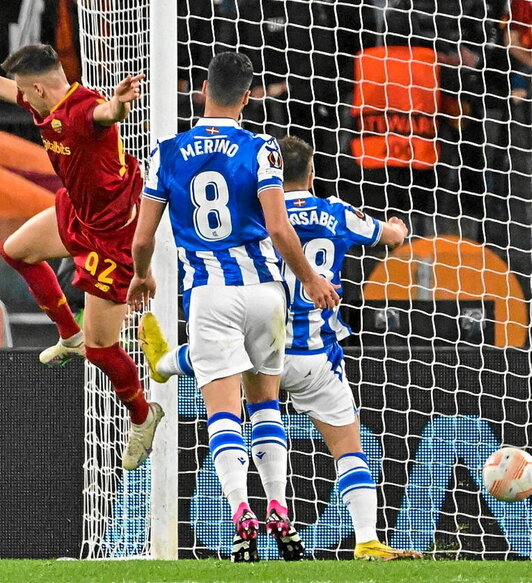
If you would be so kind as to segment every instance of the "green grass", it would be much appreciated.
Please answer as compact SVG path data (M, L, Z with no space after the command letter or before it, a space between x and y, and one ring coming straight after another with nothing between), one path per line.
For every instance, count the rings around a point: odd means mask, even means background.
M371 563L356 561L306 561L298 563L287 563L279 561L264 561L255 565L232 564L228 561L206 560L154 561L63 561L41 560L5 560L0 560L0 582L5 583L194 583L198 582L221 583L231 582L246 583L431 583L530 583L532 579L532 566L530 561L517 562L489 561L410 561L382 563Z

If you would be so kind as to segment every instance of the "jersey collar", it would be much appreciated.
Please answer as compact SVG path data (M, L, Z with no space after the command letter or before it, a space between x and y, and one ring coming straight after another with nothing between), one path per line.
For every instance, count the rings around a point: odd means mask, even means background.
M75 82L70 87L68 91L64 96L56 105L51 108L50 113L52 113L56 111L78 88L79 87L79 83Z
M289 191L285 192L285 199L288 200L293 200L301 198L307 198L312 196L312 195L309 191L305 190L292 190L294 191Z
M211 126L226 127L230 127L241 128L237 121L231 118L222 118L208 117L204 117L197 120L196 126Z

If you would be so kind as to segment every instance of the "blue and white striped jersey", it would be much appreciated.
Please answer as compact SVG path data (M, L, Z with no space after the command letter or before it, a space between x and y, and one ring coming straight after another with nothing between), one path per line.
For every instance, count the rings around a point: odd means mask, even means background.
M336 197L324 199L313 196L307 191L292 191L286 193L286 202L289 219L301 240L306 258L317 272L335 284L341 284L340 273L346 253L352 246L359 245L373 246L379 241L382 231L383 223L368 216ZM305 294L303 287L288 267L284 264L283 269L290 293L289 321L287 327L286 353L293 354L323 352L335 342L348 336L352 332L341 318L338 305L334 310L316 309ZM342 289L336 290L341 297Z
M152 154L149 173L144 190L144 197L169 204L170 218L179 257L184 266L183 291L202 285L246 285L271 281L282 281L278 259L265 227L264 218L258 195L263 190L274 187L283 187L282 160L277 141L269 135L257 135L243 129L234 120L227 118L201 118L193 129L159 141Z

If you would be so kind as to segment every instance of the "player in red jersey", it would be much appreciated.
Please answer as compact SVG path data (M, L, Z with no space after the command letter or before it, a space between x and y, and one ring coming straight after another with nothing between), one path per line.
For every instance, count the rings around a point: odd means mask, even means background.
M128 76L116 86L113 97L107 101L101 95L78 84L69 85L56 52L49 45L30 45L22 48L7 58L1 67L15 79L0 78L0 99L20 105L31 112L51 161L64 186L57 194L55 208L47 209L32 218L0 245L0 255L25 278L38 304L57 325L60 337L58 344L40 353L40 361L51 366L62 364L75 355L83 355L107 374L118 397L130 412L132 427L122 461L124 469L136 469L150 453L155 430L164 413L158 404L146 401L134 362L118 343L120 330L127 310L126 293L132 276L131 243L136 224L142 180L137 159L124 153L117 123L125 119L130 111L130 104L140 96L140 82L144 75ZM86 292L83 332L78 327L53 271L45 260L73 255L76 267L74 284Z

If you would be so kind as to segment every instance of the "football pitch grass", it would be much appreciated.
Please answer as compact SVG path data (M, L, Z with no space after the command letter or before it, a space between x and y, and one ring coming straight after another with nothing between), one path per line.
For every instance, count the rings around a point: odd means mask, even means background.
M0 582L5 583L194 583L198 582L219 583L233 582L246 583L422 583L532 583L532 565L530 561L435 561L431 560L370 563L361 561L304 561L296 563L287 563L280 561L264 561L254 565L238 564L213 559L169 561L65 561L43 560L5 560L0 560Z

